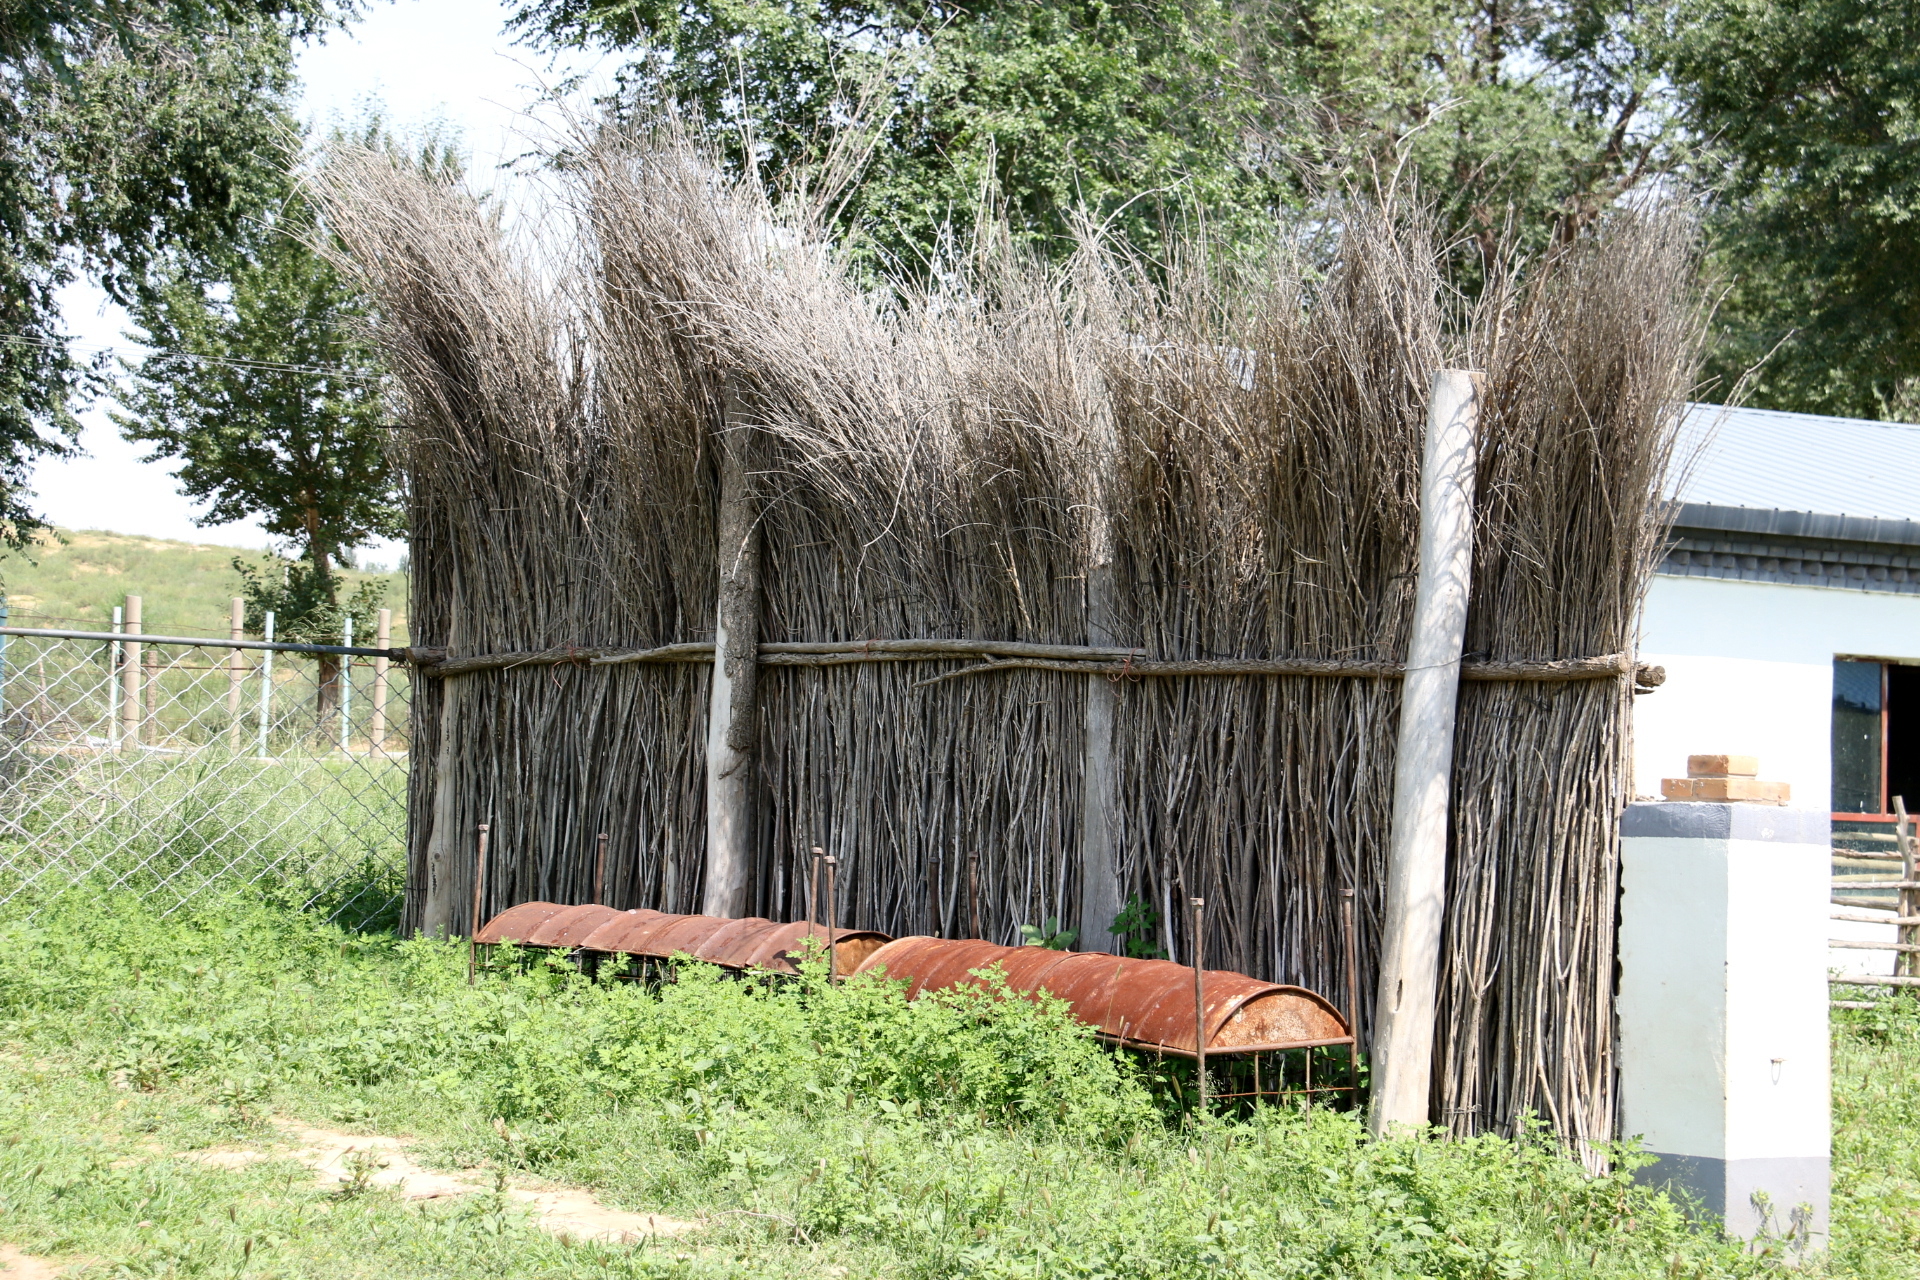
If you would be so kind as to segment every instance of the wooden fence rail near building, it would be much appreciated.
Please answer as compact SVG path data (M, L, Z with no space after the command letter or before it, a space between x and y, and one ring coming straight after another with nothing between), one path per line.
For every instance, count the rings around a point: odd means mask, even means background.
M1883 888L1895 891L1897 905L1892 917L1861 912L1833 911L1830 918L1858 923L1891 924L1895 929L1895 941L1830 939L1830 947L1841 950L1894 952L1894 974L1871 977L1830 975L1830 985L1850 987L1885 987L1897 994L1906 989L1920 988L1920 841L1914 830L1914 819L1907 811L1903 797L1895 797L1897 854L1835 849L1833 853L1853 860L1890 862L1901 867L1898 878L1834 877L1834 889L1854 890ZM1835 1008L1873 1008L1879 1002L1872 1000L1835 1000ZM1855 902L1835 896L1834 905L1859 906Z

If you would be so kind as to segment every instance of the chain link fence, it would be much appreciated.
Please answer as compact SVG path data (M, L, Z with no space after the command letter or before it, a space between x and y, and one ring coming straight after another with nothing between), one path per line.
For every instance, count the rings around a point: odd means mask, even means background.
M163 916L196 896L247 884L355 929L385 929L397 924L404 889L410 676L405 666L368 654L317 654L287 645L241 647L222 639L89 639L9 627L0 637L0 902L80 885L135 889Z

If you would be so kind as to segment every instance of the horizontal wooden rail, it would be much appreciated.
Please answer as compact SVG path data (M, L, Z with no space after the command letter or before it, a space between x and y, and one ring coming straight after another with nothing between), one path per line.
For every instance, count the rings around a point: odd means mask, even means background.
M1920 916L1885 916L1854 913L1836 912L1829 915L1832 920L1904 926L1920 926Z
M867 641L813 642L769 642L758 647L759 663L769 666L828 666L873 662L912 662L978 658L980 663L918 682L916 687L1006 669L1039 669L1124 678L1255 675L1403 679L1405 664L1378 660L1314 658L1161 660L1145 657L1145 650L1098 646L1052 645L1013 641L929 639ZM410 648L403 653L424 675L442 677L525 666L574 665L598 667L615 665L712 662L712 642L685 642L643 649L569 646L518 652L449 657L444 650ZM1632 676L1641 687L1656 687L1665 680L1664 668L1639 663L1624 653L1597 657L1533 662L1470 659L1462 663L1461 678L1470 681L1564 682Z
M1900 976L1852 977L1829 975L1829 985L1872 987L1878 986L1891 987L1920 987L1920 976Z
M1829 949L1858 950L1882 950L1909 953L1920 953L1920 944L1846 939L1829 939Z

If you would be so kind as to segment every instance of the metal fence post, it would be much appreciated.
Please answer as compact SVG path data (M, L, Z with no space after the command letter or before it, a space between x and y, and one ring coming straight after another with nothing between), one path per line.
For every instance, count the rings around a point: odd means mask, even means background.
M268 741L271 711L272 673L273 649L262 650L257 756L262 760L268 759ZM264 639L269 643L273 641L275 628L275 612L266 610L264 617Z
M108 704L107 734L110 750L117 754L121 749L120 722L121 666L124 659L122 642L116 640L109 643ZM121 633L123 629L123 607L115 606L112 611L112 633Z
M342 655L340 667L339 748L342 755L349 754L350 723L352 692L352 668L353 660L351 655ZM354 642L353 618L349 615L344 620L342 645L351 649Z
M7 637L0 633L0 732L4 732L6 713L5 691L6 669L6 643ZM7 626L9 613L6 594L0 592L0 626Z
M158 649L145 649L142 656L141 677L141 741L148 745L159 745L158 691L160 655Z
M243 686L245 677L245 663L242 649L233 648L228 659L228 683L226 705L229 722L229 749L237 754L239 750L242 721ZM244 639L244 600L240 597L232 597L230 611L230 639L237 640Z
M373 681L369 739L369 754L384 754L385 745L389 658L378 656L373 659ZM387 608L378 609L375 647L384 650L390 647L392 610Z
M129 640L122 643L123 659L121 670L121 746L137 746L140 741L142 698L142 644L137 641ZM142 634L142 597L129 594L125 599L125 632L131 635Z

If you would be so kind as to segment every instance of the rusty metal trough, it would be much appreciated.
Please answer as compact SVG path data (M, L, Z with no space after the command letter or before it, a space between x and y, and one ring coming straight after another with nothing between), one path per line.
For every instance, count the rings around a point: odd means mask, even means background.
M479 946L513 942L528 946L663 959L683 954L730 969L761 969L790 975L798 972L795 962L810 935L825 943L826 929L803 922L781 923L755 917L741 919L664 913L647 909L620 910L595 904L571 906L545 902L531 902L512 907L487 922L473 938ZM868 930L834 929L834 966L839 973L850 973L890 939L884 934Z
M918 936L894 939L876 931L843 928L834 930L835 971L846 975L877 971L907 981L909 999L925 991L982 985L975 972L999 965L1009 991L1047 992L1067 1003L1076 1017L1095 1027L1101 1038L1124 1047L1188 1058L1197 1057L1193 969L1167 961ZM481 946L506 943L662 960L682 954L727 968L793 974L808 936L824 940L827 932L819 925L664 913L647 909L619 910L604 906L529 902L510 908L486 923L472 940ZM1304 988L1261 981L1236 972L1209 970L1204 974L1206 1057L1226 1057L1354 1043L1349 1024L1328 1000Z
M1096 1027L1102 1039L1131 1048L1187 1058L1195 1057L1197 1025L1193 968L1162 960L1131 959L1104 953L1056 951L1034 946L1008 947L977 940L907 937L892 941L870 953L857 972L883 970L887 977L909 981L909 998L923 991L982 985L975 972L999 964L1008 989L1023 992L1045 991L1066 1002L1078 1019ZM1354 1043L1350 1026L1329 1001L1304 988L1261 981L1236 972L1208 970L1204 974L1206 1058L1225 1057Z

